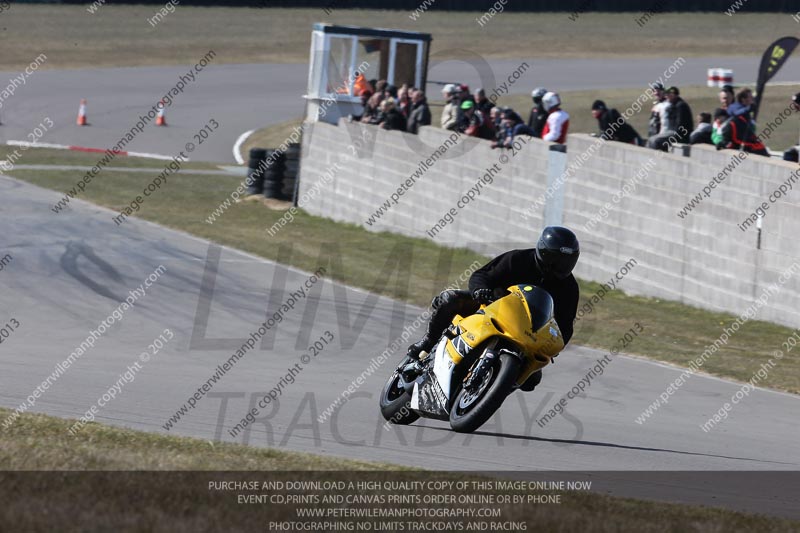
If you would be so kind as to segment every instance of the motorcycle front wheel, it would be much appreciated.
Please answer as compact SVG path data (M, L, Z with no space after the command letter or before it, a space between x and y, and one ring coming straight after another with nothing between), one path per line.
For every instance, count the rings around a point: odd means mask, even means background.
M512 355L507 353L501 353L497 361L485 371L480 383L476 384L468 390L463 387L459 390L451 409L449 419L452 429L457 432L468 433L475 431L487 421L501 405L512 389L519 375L520 369L520 361Z
M381 392L379 401L381 413L385 420L398 425L407 425L412 423L418 419L419 415L410 409L411 393L406 391L401 384L400 373L400 369L411 361L407 356L389 379Z

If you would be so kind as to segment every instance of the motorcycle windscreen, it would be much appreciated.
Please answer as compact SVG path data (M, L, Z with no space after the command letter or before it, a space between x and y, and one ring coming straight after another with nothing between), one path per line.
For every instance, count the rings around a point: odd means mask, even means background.
M541 329L554 315L554 304L551 295L545 290L539 287L528 285L520 285L519 287L531 314L532 330L535 332Z
M554 303L550 294L545 290L539 287L528 285L519 285L518 287L528 307L531 316L532 330L536 339L537 351L543 355L552 356L560 352L564 348L563 338L554 317Z

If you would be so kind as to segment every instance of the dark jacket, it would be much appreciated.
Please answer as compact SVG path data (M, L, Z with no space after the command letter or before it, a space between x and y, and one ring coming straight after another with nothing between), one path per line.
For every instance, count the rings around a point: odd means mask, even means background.
M531 109L527 126L532 129L536 138L541 138L544 127L545 126L548 114L542 105L538 104Z
M408 118L407 125L407 131L410 133L417 134L420 126L430 125L432 121L430 109L425 98L421 101L414 104Z
M638 143L640 137L637 131L629 124L624 119L617 110L613 109L606 109L597 119L601 137L606 140L628 143Z
M382 129L405 131L406 129L406 118L395 108L382 115Z
M510 286L520 284L530 284L538 286L549 292L553 299L555 319L563 336L565 344L571 339L573 332L573 325L577 312L579 296L579 289L575 278L571 275L562 280L545 279L536 265L535 256L535 249L513 250L498 256L472 274L469 281L470 292L479 289L493 289L497 293L505 290Z
M495 139L497 143L501 144L505 143L509 139L513 139L513 132L515 127L519 124L523 124L522 118L517 113L512 110L510 113L510 123L507 127L503 118L502 117L495 131Z
M488 118L483 115L480 111L474 110L471 116L467 116L467 114L463 112L459 123L456 125L456 131L471 136L489 140L494 138L495 133L493 128L487 124Z
M758 138L756 132L755 125L750 117L749 110L731 117L721 128L722 139L717 148L730 148L761 155L768 156L769 153L764 145Z
M491 102L487 97L483 101L479 102L475 102L476 109L480 111L485 117L489 117L491 110L495 105L495 104Z
M688 143L690 134L694 129L692 112L690 107L682 98L678 97L668 109L667 112L670 118L669 122L675 125L676 139L682 143Z

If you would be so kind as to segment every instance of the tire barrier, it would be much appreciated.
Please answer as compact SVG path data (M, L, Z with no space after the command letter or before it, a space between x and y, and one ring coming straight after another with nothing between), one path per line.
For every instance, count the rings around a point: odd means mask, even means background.
M282 199L282 186L283 174L285 167L285 154L277 150L269 149L266 152L265 163L262 163L263 173L263 193L265 197L275 199Z
M263 186L264 178L263 171L259 170L262 166L262 162L266 160L267 154L267 150L259 148L254 148L249 151L248 170L248 184L247 195L262 194L263 192Z
M248 175L249 181L248 194L262 194L268 198L295 202L297 190L300 160L300 143L291 143L285 152L271 149L255 148L250 150L248 165Z
M297 197L298 180L300 163L301 149L300 143L293 143L288 145L285 155L286 158L283 176L283 185L282 192L285 199L291 201L296 205Z

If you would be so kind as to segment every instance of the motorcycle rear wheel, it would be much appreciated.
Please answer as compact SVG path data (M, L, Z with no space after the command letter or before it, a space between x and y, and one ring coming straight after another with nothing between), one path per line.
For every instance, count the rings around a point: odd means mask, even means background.
M512 389L519 375L520 369L520 361L512 355L507 353L501 353L497 361L486 373L482 382L469 392L462 387L457 394L452 406L449 419L451 427L454 431L462 433L470 433L476 430L486 422L502 404Z
M400 369L411 360L407 357L389 379L382 389L379 401L381 413L384 419L394 424L403 425L407 425L412 423L418 419L419 415L410 409L411 393L406 391L399 385L400 381Z

